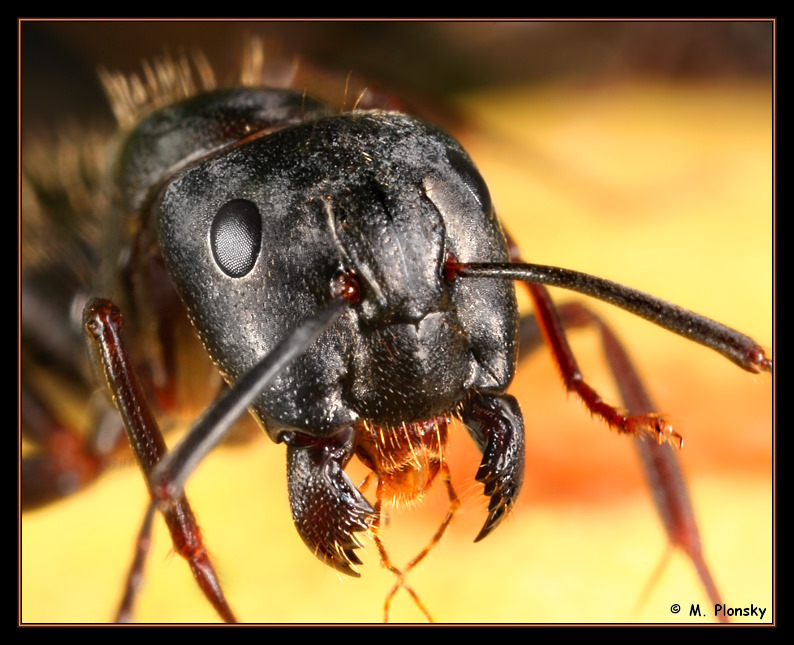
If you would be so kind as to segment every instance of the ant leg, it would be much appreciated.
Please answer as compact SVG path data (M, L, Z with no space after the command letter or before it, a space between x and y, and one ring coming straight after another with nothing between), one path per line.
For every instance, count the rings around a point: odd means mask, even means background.
M56 411L60 410L57 400L51 400L47 391L40 392L24 378L20 386L20 412L22 437L34 448L22 456L20 475L20 494L21 510L26 511L42 507L79 492L94 482L120 455L127 454L128 444L118 412L106 401L81 391L82 399L89 402L89 433L82 432L69 421L63 422Z
M22 437L31 449L25 450L21 460L20 485L21 509L25 511L41 507L76 493L95 481L127 444L118 413L107 401L91 396L95 388L87 365L83 336L68 332L68 321L46 295L30 282L24 281L21 297L22 351L20 359L20 425ZM88 401L88 421L69 413L70 406L77 401Z
M135 543L135 554L127 576L124 594L118 608L114 623L127 623L132 621L134 604L143 579L144 568L151 544L151 535L156 506L152 500L147 506L143 522Z
M120 334L122 319L121 312L107 300L92 300L86 306L84 312L84 328L92 359L103 375L124 423L133 453L141 469L151 494L150 473L168 451L160 430L152 414L139 381L130 362ZM237 622L228 605L202 539L199 528L185 495L181 494L165 501L158 500L158 504L168 527L176 552L186 559L199 586L218 613L227 622ZM120 613L128 613L136 591L128 586ZM136 571L143 569L138 563L139 558L137 554L129 577L134 581ZM147 522L140 533L145 537ZM137 553L141 554L140 539Z
M688 490L676 455L670 445L638 440L636 445L653 498L671 544L682 549L692 562L713 604L722 604L719 592L704 558L698 529ZM573 302L557 307L560 322L566 328L595 327L601 335L602 346L609 366L620 392L623 402L632 414L647 414L656 409L647 393L639 376L623 346L608 326L595 314L580 303ZM542 330L534 316L521 319L519 360L542 344Z
M576 393L591 412L605 420L610 427L618 432L638 436L649 435L659 443L669 442L680 448L683 444L683 439L663 417L654 413L641 413L633 415L609 405L586 383L568 343L562 324L547 289L539 284L524 283L528 289L534 303L535 313L541 332L551 350L567 389Z
M68 496L82 489L95 480L106 467L108 456L93 449L89 442L57 420L48 405L28 384L23 382L20 389L20 409L23 426L22 430L24 438L35 444L37 451L21 459L21 502L23 510L31 510Z

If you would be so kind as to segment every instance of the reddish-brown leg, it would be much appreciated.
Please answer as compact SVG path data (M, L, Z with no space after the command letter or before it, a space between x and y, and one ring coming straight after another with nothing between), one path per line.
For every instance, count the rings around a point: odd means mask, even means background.
M72 494L93 482L105 468L109 455L98 451L78 433L58 421L46 403L24 381L20 388L20 412L24 425L22 429L24 438L36 446L36 453L24 457L21 462L21 501L23 510L28 510L42 506Z
M127 578L122 599L119 605L115 619L116 623L127 623L133 621L134 605L143 580L145 563L151 546L151 534L156 507L154 503L150 502L145 513L143 522L135 543L135 553Z
M678 447L683 446L683 439L664 418L654 413L641 413L633 415L607 404L590 385L586 383L568 343L562 324L547 289L542 285L522 283L528 288L534 304L534 311L543 335L552 352L566 387L577 394L591 412L605 420L611 428L619 432L639 436L649 435L659 443L669 442Z
M20 498L22 510L38 508L72 495L95 481L117 455L127 453L127 444L121 422L115 409L107 401L92 397L95 386L86 365L82 365L80 358L85 362L85 345L83 339L64 333L51 308L41 306L45 298L27 284L22 304L23 343L20 364L19 410L21 434L30 450L26 449L20 463ZM67 413L73 400L89 401L87 426L91 429L83 432L82 422Z
M121 337L122 316L119 310L108 300L92 300L85 306L83 322L91 357L103 375L124 423L133 452L150 490L149 477L153 469L166 453L167 449L161 432L147 402L139 381L130 362ZM237 622L228 605L202 539L200 530L186 498L183 494L165 503L158 504L171 534L175 551L186 559L200 588L224 621ZM136 553L119 614L126 618L133 606L138 577L142 571L150 525L147 518L139 535Z
M649 441L636 441L636 446L660 516L667 532L671 545L681 548L691 560L713 604L722 604L720 596L703 554L696 520L687 488L677 457L669 444ZM645 389L639 376L623 346L608 326L596 315L580 303L570 303L557 307L558 320L565 329L593 327L599 331L604 353L624 404L631 414L647 414L656 409ZM534 317L521 320L521 354L529 353L541 343L541 330ZM666 556L651 578L651 583L656 580L666 560Z

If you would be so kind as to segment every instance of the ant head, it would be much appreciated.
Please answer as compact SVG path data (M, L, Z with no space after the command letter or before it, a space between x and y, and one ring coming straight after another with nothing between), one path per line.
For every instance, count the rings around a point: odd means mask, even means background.
M261 138L256 136L194 162L172 178L159 199L159 241L170 275L207 349L229 381L235 381L278 345L297 324L313 316L333 298L342 274L350 310L321 341L294 361L256 406L270 433L291 429L332 433L344 424L363 419L388 425L404 421L406 408L419 419L452 411L471 389L504 390L514 374L518 312L511 280L449 280L445 268L451 255L464 261L505 262L508 258L505 240L479 173L455 140L430 125L397 113L375 111L349 113L290 126Z

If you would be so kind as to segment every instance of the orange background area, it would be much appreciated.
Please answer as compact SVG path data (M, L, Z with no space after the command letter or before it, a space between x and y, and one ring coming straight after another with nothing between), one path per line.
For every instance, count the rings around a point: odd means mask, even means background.
M651 293L738 328L769 348L773 346L772 94L770 84L743 80L703 82L603 80L596 83L548 84L485 91L453 99L475 125L460 137L488 182L496 208L527 260L586 271ZM667 545L630 439L611 433L564 390L545 349L520 366L510 392L521 402L527 433L527 466L523 491L513 516L483 542L472 543L485 517L486 501L473 478L480 459L462 427L452 429L450 465L463 506L444 539L407 579L438 622L709 622L714 613L690 563L676 552L641 606L637 604ZM688 480L708 564L728 606L766 608L765 623L773 620L773 377L748 375L716 354L599 302L591 304L623 338L661 411L672 419L686 444L679 454ZM202 465L186 486L231 604L241 620L255 622L379 622L394 577L379 566L376 548L366 539L360 579L345 578L313 558L292 526L286 490L284 449L263 436L246 445L219 448ZM112 618L147 497L136 467L108 472L95 486L67 501L21 517L21 620L25 622L102 622ZM200 622L217 620L183 563L171 555L168 536L159 518L136 618L146 622ZM393 514L383 537L394 562L400 566L426 545L447 509L444 488L438 484L424 505ZM594 334L581 330L570 337L587 380L610 401L618 402ZM392 602L392 621L423 621L404 591ZM688 616L691 604L699 602L705 618ZM555 290L559 302L578 297Z

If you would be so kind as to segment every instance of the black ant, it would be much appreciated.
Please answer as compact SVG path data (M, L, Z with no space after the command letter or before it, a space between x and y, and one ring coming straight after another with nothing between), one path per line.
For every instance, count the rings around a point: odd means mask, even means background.
M470 159L453 139L421 121L395 113L361 111L338 115L301 93L246 88L206 89L155 110L127 140L120 155L124 212L134 212L130 243L115 239L119 269L108 289L137 323L131 335L137 346L160 347L164 356L129 356L115 339L118 311L107 301L91 301L84 318L94 352L123 414L147 410L146 397L128 377L107 370L115 362L141 374L157 405L165 409L179 398L175 386L183 328L172 317L182 302L216 365L233 386L224 396L243 411L250 403L273 440L287 443L293 516L302 538L319 557L344 573L354 573L358 535L378 528L381 499L391 499L385 465L399 450L428 470L427 486L438 476L449 482L443 447L449 416L461 417L484 455L479 475L491 504L478 540L495 528L513 507L523 480L523 423L515 399L503 393L513 376L520 328L511 280L580 287L585 293L610 300L720 351L750 371L771 371L771 361L755 343L729 329L595 278L521 264L494 217L487 188ZM579 376L545 288L529 287L539 317L520 326L524 348L545 335L571 388L617 431L679 445L683 439L665 417L652 414L643 389L606 326L579 304L561 309L561 325L599 328L630 415L605 404ZM197 529L180 497L185 478L231 423L214 420L195 426L189 438L165 460L165 445L136 448L136 455L175 537L196 539ZM342 472L354 453L379 476L378 502L371 507ZM193 567L204 579L203 588L224 619L234 619L200 548ZM160 441L156 421L136 417L126 424L136 442ZM23 413L28 422L39 412L50 422L46 401L24 386ZM269 369L277 353L283 352L268 380L248 389L240 383ZM381 559L399 579L395 591L406 587L405 573L381 548ZM34 278L22 288L37 306L43 297ZM133 91L116 87L116 101L135 100ZM180 145L159 148L164 131ZM407 439L397 449L391 440L402 431ZM449 485L450 510L457 507L457 496ZM169 274L176 291L159 287ZM48 348L30 343L31 357ZM412 487L399 482L397 496ZM254 312L273 312L259 319Z

